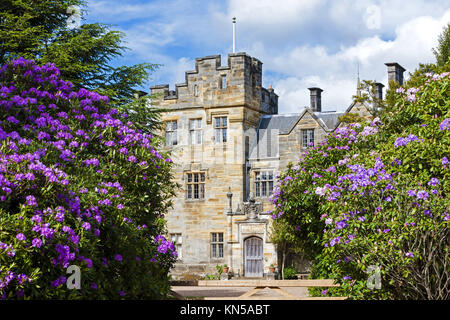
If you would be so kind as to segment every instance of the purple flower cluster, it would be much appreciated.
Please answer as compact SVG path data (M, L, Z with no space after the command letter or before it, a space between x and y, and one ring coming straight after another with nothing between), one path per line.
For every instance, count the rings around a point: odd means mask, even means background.
M51 287L56 288L60 286L65 283L66 283L67 279L65 276L60 276L58 279L51 281Z
M447 119L444 119L440 125L440 130L450 130L450 118L445 118Z
M0 279L0 292L4 289L8 287L13 280L16 280L17 284L21 286L28 282L28 283L33 281L34 280L25 274L21 273L17 274L13 272L8 270L8 272L7 270L3 279Z
M39 66L32 60L19 58L0 67L0 164L0 209L8 208L13 201L29 213L30 226L14 232L9 240L12 244L0 242L0 260L5 261L7 267L14 264L14 258L20 247L27 247L45 257L55 266L67 267L83 249L92 236L99 237L102 224L111 223L104 215L102 210L113 215L126 207L122 203L129 203L124 195L126 186L122 186L117 180L123 181L114 173L104 174L106 166L126 165L130 175L138 176L138 172L144 172L144 176L153 170L167 168L172 161L158 152L154 147L157 140L139 130L116 110L108 106L108 97L84 89L74 90L72 83L61 80L59 70L51 63ZM158 243L158 252L163 253L168 251L176 253L174 247L167 242ZM102 199L95 203L92 198L93 191L97 186ZM51 282L52 287L58 287L66 280L63 276ZM92 259L83 259L89 267L93 264ZM81 181L85 186L80 186L80 177L87 178ZM4 292L0 285L0 296ZM18 277L23 283L24 276Z
M164 254L168 252L172 255L172 256L177 257L178 253L177 255L176 249L173 243L165 239L165 237L161 235L157 235L159 236L155 237L154 242L158 244L158 252Z
M57 244L55 248L56 250L59 254L58 258L54 261L54 265L59 264L66 268L69 266L70 261L73 261L75 258L75 253L71 253L70 250L70 246L66 245Z
M422 139L418 139L418 137L414 135L410 134L405 138L401 137L399 137L395 140L394 145L396 147L405 146L409 143L415 141L421 142L424 140Z

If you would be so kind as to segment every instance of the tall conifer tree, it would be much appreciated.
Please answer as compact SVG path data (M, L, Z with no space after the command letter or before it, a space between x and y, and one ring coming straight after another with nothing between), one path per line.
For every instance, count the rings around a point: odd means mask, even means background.
M53 62L60 69L62 78L72 82L75 86L87 88L109 96L112 103L121 104L131 102L134 97L135 88L145 83L151 73L158 65L147 63L143 63L130 66L112 67L113 59L120 57L127 48L123 44L124 33L114 30L112 26L100 23L83 23L82 16L86 11L86 0L2 0L0 4L0 64L4 64L9 60L20 56L34 59L39 63ZM77 25L77 11L70 9L75 7L79 8L81 23Z

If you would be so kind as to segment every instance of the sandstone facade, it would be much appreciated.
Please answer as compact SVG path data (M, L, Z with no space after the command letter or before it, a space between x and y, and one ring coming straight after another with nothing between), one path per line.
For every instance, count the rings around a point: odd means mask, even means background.
M278 262L276 246L270 242L271 213L272 207L269 198L276 183L276 175L291 162L296 163L302 152L312 144L318 144L327 134L338 126L338 116L344 113L322 112L320 99L321 89L311 88L311 107L299 108L299 113L287 115L278 115L278 97L272 88L262 88L262 62L244 53L228 54L228 64L222 67L220 55L196 58L195 70L186 72L186 82L175 86L175 90L169 90L169 85L159 85L151 87L154 103L167 110L164 114L166 141L174 162L174 177L181 187L174 201L174 206L166 216L170 238L176 243L180 256L172 272L173 278L181 278L187 274L203 275L216 273L216 266L227 264L235 275L250 277L260 277L267 274L269 266ZM355 112L363 116L370 117L367 106L353 103L345 112Z

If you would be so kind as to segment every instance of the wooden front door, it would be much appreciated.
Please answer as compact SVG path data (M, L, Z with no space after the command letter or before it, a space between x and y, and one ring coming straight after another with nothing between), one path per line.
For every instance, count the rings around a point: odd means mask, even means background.
M244 247L245 277L263 277L263 239L256 237L248 237L244 242Z

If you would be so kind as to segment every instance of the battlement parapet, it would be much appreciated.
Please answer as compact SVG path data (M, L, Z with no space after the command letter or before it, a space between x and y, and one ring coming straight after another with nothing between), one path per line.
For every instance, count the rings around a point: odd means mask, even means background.
M150 88L151 93L161 105L172 108L220 106L242 105L246 105L261 109L266 113L272 113L277 110L277 100L278 96L271 90L262 88L262 63L257 59L250 56L244 52L228 54L227 65L221 65L222 56L218 55L212 55L195 59L195 70L185 71L185 82L181 83L175 84L175 90L170 90L168 84L155 85Z

